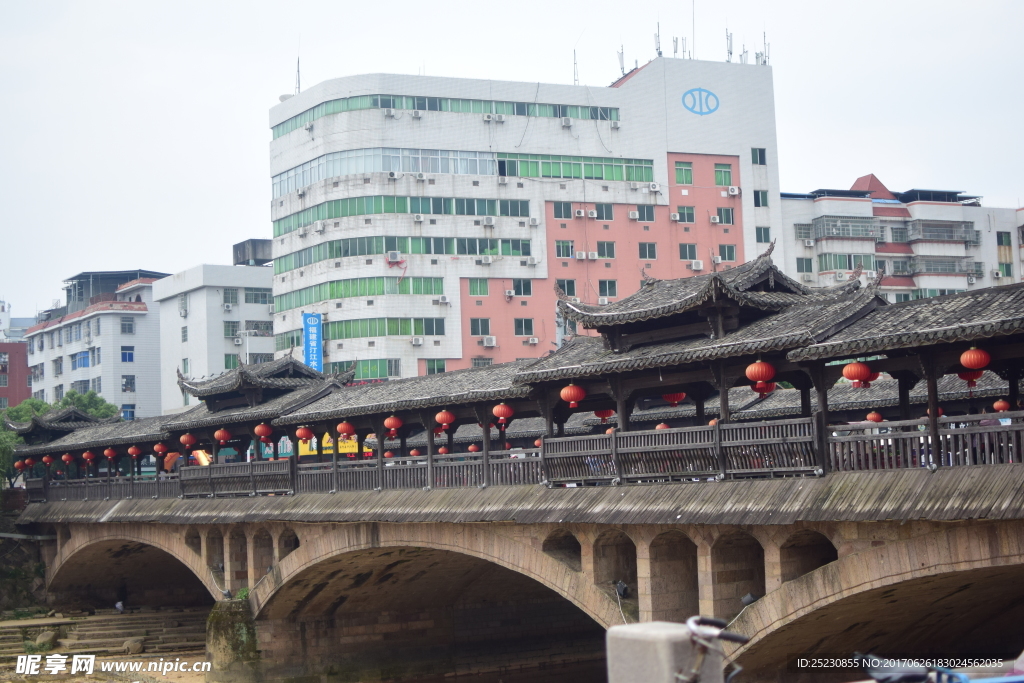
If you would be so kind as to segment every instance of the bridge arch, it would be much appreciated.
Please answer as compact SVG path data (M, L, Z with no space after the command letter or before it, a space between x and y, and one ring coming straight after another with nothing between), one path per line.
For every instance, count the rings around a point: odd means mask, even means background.
M169 605L211 604L222 595L211 572L203 566L202 557L193 550L191 539L184 533L169 535L159 525L100 525L74 526L57 549L56 555L47 568L46 576L47 590L52 600L60 601L66 597L77 602L85 593L108 608L127 591L128 605L152 604L158 602ZM182 566L188 570L187 574L175 570ZM210 598L204 599L202 588Z
M745 609L729 627L752 638L746 646L732 648L732 654L747 670L776 671L784 678L788 663L780 658L794 653L821 654L849 654L855 650L891 654L914 655L971 654L962 648L973 648L978 655L1017 654L1024 648L1024 634L1016 627L1024 604L1024 522L1005 524L973 524L935 531L843 556L789 581Z

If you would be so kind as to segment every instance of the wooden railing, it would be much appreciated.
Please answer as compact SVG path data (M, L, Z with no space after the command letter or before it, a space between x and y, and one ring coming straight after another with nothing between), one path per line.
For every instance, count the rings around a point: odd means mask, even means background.
M921 467L968 466L1010 463L1021 463L1024 452L1024 411L991 414L945 417L938 418L938 443L934 444L927 419L920 420L829 426L828 457L830 469L836 471L881 470Z

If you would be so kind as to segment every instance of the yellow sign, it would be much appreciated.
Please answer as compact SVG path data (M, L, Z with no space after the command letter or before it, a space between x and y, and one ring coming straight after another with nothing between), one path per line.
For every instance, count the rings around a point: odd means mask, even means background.
M354 438L339 441L338 446L338 454L345 454L356 453L358 444ZM306 442L299 441L299 456L316 455L316 440L311 440ZM330 455L334 453L335 442L330 435L325 433L323 437L323 455ZM364 453L373 453L373 450L364 444Z

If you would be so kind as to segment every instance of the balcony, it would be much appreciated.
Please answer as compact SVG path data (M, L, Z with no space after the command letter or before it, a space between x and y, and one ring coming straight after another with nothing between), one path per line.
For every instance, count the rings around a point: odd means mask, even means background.
M934 257L916 257L909 260L909 274L914 275L930 274L939 275L973 275L978 273L973 258L969 257L964 258Z
M969 221L946 221L912 220L907 223L908 241L916 241L920 240L962 242L976 245L980 243L980 232L973 228L974 223Z
M875 222L871 217L821 216L813 219L812 226L815 239L830 238L843 238L872 239L876 241L884 241L884 232L881 225Z

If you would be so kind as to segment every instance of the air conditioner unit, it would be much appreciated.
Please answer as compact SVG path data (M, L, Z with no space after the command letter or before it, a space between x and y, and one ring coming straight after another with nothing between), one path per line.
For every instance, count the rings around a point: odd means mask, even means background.
M326 226L326 221L318 221L313 225L314 232L319 233L324 233Z
M506 176L499 176L498 179L498 184L501 185L507 185L508 183L508 177Z
M608 297L599 297L598 300L598 304L601 305L606 305L610 302Z
M414 177L418 181L426 181L427 179L427 174L425 173L419 172L421 173L416 173Z
M992 271L992 277L996 279L1002 278L1002 274L1000 270L996 269Z
M412 337L410 341L412 346L422 346L424 341L423 337Z
M581 209L577 209L576 211L575 209L575 217L580 218L581 218L585 217L586 213L585 211Z
M402 260L400 251L388 251L386 255L387 261L390 263L396 263Z
M502 123L506 121L506 115L502 114L495 114L493 119L495 122Z
M811 239L805 239L803 242L804 246L809 248L813 248L815 245L815 240Z
M595 210L588 210L587 215L590 218L596 219L597 217L597 211Z
M540 262L540 258L538 257L531 256L527 258L527 264L533 266L538 265Z
M572 126L572 119L569 117L561 117L561 126L567 128Z
M716 224L720 223L720 218L716 215L710 217L710 221L712 224Z
M598 258L598 252L594 251L588 252L587 256L589 260L597 260Z
M493 263L493 256L488 255L480 256L479 263L486 265L489 265Z
M840 280L844 280L847 278L847 274L844 272L836 272L835 275L835 280L840 281Z
M415 118L422 118L423 114L423 112L419 110L413 110L412 113L412 117Z
M306 236L308 231L306 226L303 226L298 228L296 232L297 232L298 236L302 237Z
M226 312L231 312L233 307L233 304L229 303L224 303L223 306L223 310Z
M629 211L628 214L628 218L631 220L638 220L639 218L639 212L637 211Z
M692 260L689 265L689 269L696 271L700 271L704 269L704 264L702 260Z
M483 219L483 226L495 226L495 217L491 216L484 216Z
M424 215L422 214L414 214L413 217L414 222L423 222L424 220Z
M805 282L812 282L814 279L812 274L808 273L803 273L801 279Z
M511 290L504 290L504 295L507 297L514 297L515 295L515 291L510 289Z
M540 222L539 218L535 217L531 217L529 220L529 224L532 226L539 226Z
M968 276L967 279L967 283L970 284L975 284L976 282L976 277L972 276Z
M307 132L311 132L314 128L314 124L312 122L308 122L310 123L305 124L304 128Z
M573 303L578 304L582 301L581 300L579 297L570 297L570 301Z
M399 179L403 176L402 172L394 171L389 171L387 176L389 180L395 180Z
M449 297L446 295L440 295L438 298L438 304L441 305L449 305L450 303Z
M579 251L575 252L575 258L579 260L585 260L586 258L586 252L582 251Z
M737 186L728 186L728 195L735 196L741 194L741 188Z
M611 121L611 128L614 129L619 129L620 127L620 122L616 120L615 121Z
M656 192L654 193L660 192L660 184L656 182L653 182L649 183L648 188L651 192Z
M539 344L540 339L535 337L531 337L527 340L528 344L535 345Z
M630 182L629 186L631 190L636 190L640 189L640 183L638 182Z
M483 121L485 122L489 122L493 121L494 117L493 114L488 113L484 113L486 114L483 114Z
M678 222L680 218L680 217L679 213L670 213L670 220L674 222Z
M384 108L383 113L385 117L396 118L396 110L393 108Z
M495 336L484 336L482 342L483 340L483 346L488 347L497 347L497 341Z
M273 304L269 304L268 307L268 313L270 314L274 314L275 312L275 305Z
M713 256L711 261L715 264L719 264L723 261L722 260L721 256Z
M243 345L243 339L239 337L235 337L233 340L234 345L239 346Z

